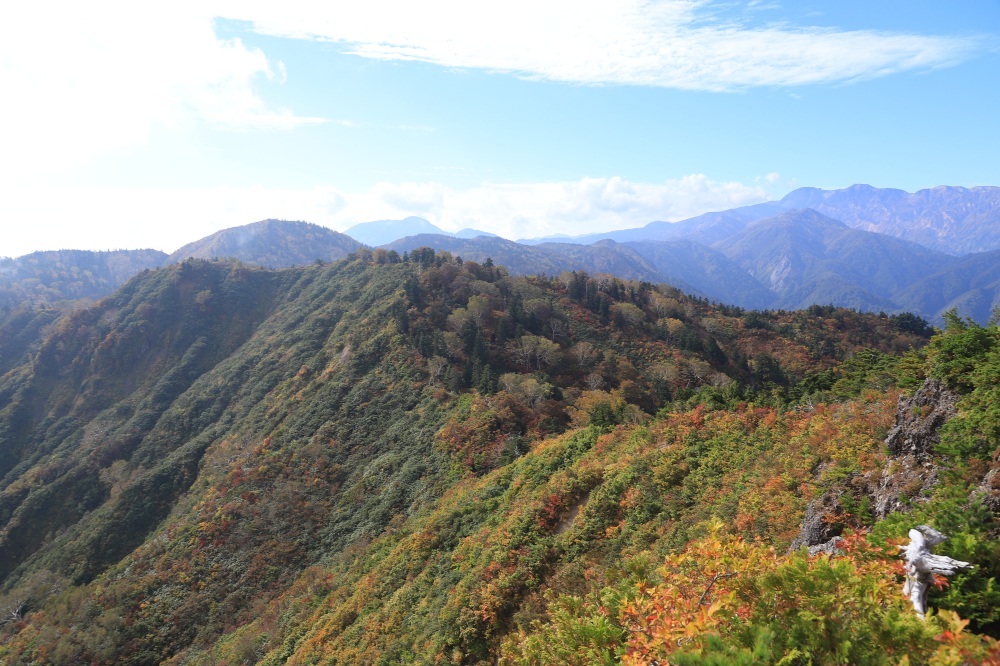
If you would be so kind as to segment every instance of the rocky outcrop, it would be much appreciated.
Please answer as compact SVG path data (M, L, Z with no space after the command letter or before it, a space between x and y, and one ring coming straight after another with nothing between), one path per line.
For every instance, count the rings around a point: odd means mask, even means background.
M791 549L808 547L811 552L830 552L835 546L836 538L845 527L841 519L844 514L843 499L848 493L853 495L852 505L867 495L875 519L881 519L894 512L908 511L913 501L918 501L938 482L938 470L932 461L933 448L940 441L939 428L955 414L959 397L938 380L929 378L911 397L901 396L897 404L895 422L885 440L889 458L882 470L862 475L852 475L809 503L798 537L792 543ZM1000 510L1000 471L992 480L989 474L984 481L990 488L983 487L984 502L994 502Z
M871 489L873 512L876 519L881 519L892 513L907 510L911 501L919 499L938 482L938 469L932 462L933 449L940 440L939 428L955 414L959 396L937 379L928 379L911 397L901 396L898 400L894 426L887 435L885 442L889 456L886 464L878 475L872 474Z
M861 474L849 474L847 477L808 504L799 534L790 546L790 550L796 550L806 546L811 554L823 553L832 554L836 551L837 540L852 520L851 512L843 505L858 506L867 493L866 481ZM823 464L817 470L815 474L817 481L831 464Z
M940 441L939 428L956 413L956 406L959 396L945 386L939 379L927 379L921 387L910 397L900 396L897 407L894 427L888 433L885 441L890 457L899 459L910 456L922 461L928 460L935 445Z
M994 467L985 475L982 481L972 493L970 499L977 499L992 512L995 514L1000 514L1000 467Z
M825 493L808 504L799 534L790 546L790 550L797 550L803 547L808 547L811 553L819 550L821 544L835 543L843 528L836 519L844 512L840 499L845 490L841 486Z

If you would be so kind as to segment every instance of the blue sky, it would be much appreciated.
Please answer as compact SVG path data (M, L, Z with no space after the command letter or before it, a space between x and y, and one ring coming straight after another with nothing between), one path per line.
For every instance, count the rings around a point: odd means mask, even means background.
M167 251L217 230L266 218L302 219L342 230L359 221L420 215L449 230L471 226L513 238L631 227L780 197L798 185L837 188L860 182L912 191L936 185L1000 185L1000 0L929 2L634 0L611 2L512 0L494 4L446 1L335 3L208 1L148 8L124 1L12 7L0 10L0 79L7 100L0 107L0 220L0 256L67 247L94 249L153 247Z

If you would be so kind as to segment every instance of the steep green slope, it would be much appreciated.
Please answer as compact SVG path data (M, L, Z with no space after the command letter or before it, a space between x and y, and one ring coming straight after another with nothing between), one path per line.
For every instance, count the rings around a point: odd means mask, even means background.
M0 317L0 375L25 362L40 343L43 329L64 314L58 308L42 308L20 307L8 311Z
M107 520L86 531L86 554L76 561L76 574L86 579L142 541L146 532L169 510L173 497L190 483L203 445L190 441L211 423L211 406L199 405L195 414L181 412L176 403L200 377L239 347L267 313L281 275L206 264L185 263L132 281L114 297L62 318L29 363L12 371L0 380L0 513L5 527L0 535L0 577L5 577L59 531L71 526L98 507L106 508L112 484L99 473L121 459L142 470L134 491L114 500L124 524Z
M508 664L578 663L576 655L585 654L587 663L650 663L701 664L742 663L991 664L1000 661L1000 597L994 584L1000 571L1000 490L998 486L1000 439L997 386L1000 369L1000 328L977 326L950 313L945 333L934 338L916 367L911 360L898 365L894 372L900 381L915 368L928 379L912 397L900 400L883 448L866 446L863 438L844 436L848 429L834 421L806 426L813 445L788 451L835 455L819 465L813 481L827 488L811 502L807 511L828 525L847 522L861 531L843 535L832 555L811 556L804 550L781 555L740 535L741 525L708 524L705 535L689 541L684 549L659 560L665 563L654 572L647 570L650 552L625 558L623 575L585 588L586 598L576 592L549 595L546 618L523 627L504 644ZM946 582L939 579L929 598L938 611L918 620L894 584L901 576L897 549L907 530L921 524L936 526L950 537L935 549L942 555L972 564ZM786 463L780 482L764 484L764 493L781 493L790 468ZM857 413L850 419L855 427L871 418ZM897 505L886 512L886 492ZM966 619L986 635L973 634Z
M496 653L504 633L542 611L541 587L582 585L589 557L606 570L625 553L660 543L663 550L683 546L693 523L740 503L739 493L724 491L721 478L782 459L766 411L746 408L707 439L687 438L705 408L689 412L686 403L736 407L747 400L776 407L804 386L838 391L837 362L866 346L901 352L924 341L922 328L909 319L869 316L830 307L799 313L752 313L714 306L671 289L572 272L560 279L508 277L505 270L419 249L403 259L389 251L361 252L346 262L275 271L194 260L138 276L110 299L60 320L45 335L37 355L0 378L0 542L5 613L0 658L10 663L187 663L201 659L236 663L342 651L342 661L401 663L440 657L472 662ZM636 445L662 475L683 462L683 478L658 481L646 471L601 471L616 461L630 467ZM781 508L749 532L786 542L797 517ZM652 523L617 540L614 515L635 500ZM586 504L598 512L580 544L572 520ZM638 482L677 494L668 502L626 492ZM691 445L679 459L660 445L679 437ZM682 410L648 426L649 415L663 408ZM814 464L809 454L794 463L798 479ZM763 444L733 457L745 436ZM883 386L877 375L863 375L857 386ZM877 398L860 413L886 412ZM796 507L806 498L791 490Z
M661 414L649 423L612 426L595 424L539 443L529 453L480 478L466 478L424 514L416 515L371 544L362 557L352 553L307 573L254 623L235 631L207 651L187 657L194 663L247 660L264 664L470 663L547 664L750 663L983 664L1000 657L1000 642L965 631L954 610L977 621L977 629L995 631L998 614L994 578L1000 571L1000 550L993 539L998 527L997 462L990 457L999 445L995 400L999 333L955 320L953 330L934 341L927 355L899 359L870 357L868 366L855 362L851 371L869 381L886 374L903 382L940 377L961 394L961 413L941 430L939 444L922 463L935 480L921 489L906 472L907 461L882 444L891 426L916 416L905 400L895 409L897 391L870 392L844 403L786 410L745 405L727 411L703 408ZM899 592L898 544L907 529L923 521L940 527L953 537L940 551L977 565L934 594L932 603L947 611L920 621ZM808 509L836 490L839 494L823 518L830 528L863 530L857 535L846 534L837 556L784 553ZM877 522L865 488L869 482L882 489L903 482L904 509Z

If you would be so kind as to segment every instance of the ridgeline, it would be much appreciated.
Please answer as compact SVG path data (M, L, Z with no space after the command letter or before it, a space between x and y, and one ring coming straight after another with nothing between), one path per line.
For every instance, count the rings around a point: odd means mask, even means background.
M1000 597L992 581L1000 566L997 542L1000 346L998 328L952 317L937 336L918 316L865 314L828 305L800 311L749 311L688 296L673 288L576 271L553 277L511 277L504 268L419 248L406 253L361 248L339 262L276 270L194 259L139 274L112 295L85 309L47 318L30 308L4 321L0 398L0 664L359 664L827 663L979 663L996 650ZM977 565L930 599L941 612L922 622L904 604L893 543L922 521L952 536L941 551ZM912 478L883 440L900 417L897 402L932 378L955 394L958 407L922 460L935 476ZM787 550L825 497L824 536L843 536L834 556ZM893 488L893 510L877 512L868 487Z

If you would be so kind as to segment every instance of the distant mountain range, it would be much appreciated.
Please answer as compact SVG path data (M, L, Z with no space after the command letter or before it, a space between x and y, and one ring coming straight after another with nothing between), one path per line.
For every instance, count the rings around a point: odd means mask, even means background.
M895 312L910 309L934 321L960 296L973 289L989 262L972 260L979 255L958 258L900 239L852 228L810 209L788 211L750 224L737 233L710 246L688 239L618 242L605 239L590 245L566 243L521 244L501 239L457 239L425 234L399 240L384 247L401 252L428 246L480 262L489 258L516 274L555 274L572 270L614 274L625 278L670 284L696 296L753 309L801 309L813 304L834 304L866 311ZM912 294L913 286L939 274L948 277L936 298L921 298L922 290ZM988 281L979 287L975 316L988 315L994 300Z
M838 190L824 190L816 188L798 188L779 201L762 203L721 212L709 213L676 223L657 221L643 227L574 237L565 236L521 240L531 244L551 241L589 244L602 239L611 239L621 242L635 240L668 240L682 237L710 244L731 236L755 220L767 218L788 210L810 208L852 227L908 240L945 253L957 255L1000 249L1000 187L978 187L970 188L942 186L911 193L896 189L880 188L860 184Z
M415 243L452 251L474 259L487 255L518 273L567 270L564 266L671 284L694 294L745 307L793 309L815 304L833 304L865 310L913 311L937 323L949 308L983 322L1000 302L1000 187L938 187L914 193L856 185L842 190L796 189L781 200L705 214L678 222L652 222L644 227L574 237L556 236L501 244L472 240L460 245L428 234L396 241L386 247L413 248ZM527 252L525 245L541 252Z
M451 234L419 217L361 223L341 233L311 223L268 220L220 231L167 255L153 250L104 253L65 251L0 260L0 308L9 309L21 303L40 305L105 296L137 272L190 258L231 258L273 269L340 259L365 246L405 252L426 246L482 263L489 258L516 274L557 274L570 271L612 274L623 278L670 284L694 295L751 309L792 309L831 304L867 311L912 311L937 323L950 307L983 322L1000 302L1000 187L936 187L915 193L857 185L841 190L801 188L776 201L705 214L675 223L652 222L644 227L583 236L512 241L470 228Z
M369 246L381 246L402 238L424 234L432 234L460 238L474 238L479 236L496 237L495 234L468 228L452 233L442 229L422 218L410 216L401 220L381 220L357 224L344 231L347 235Z
M942 186L911 193L895 189L880 189L865 185L855 185L846 189L829 191L812 188L799 188L782 199L781 205L786 208L810 208L841 221L849 226L905 239L946 253L958 255L1000 249L1000 187L978 187L970 188Z

